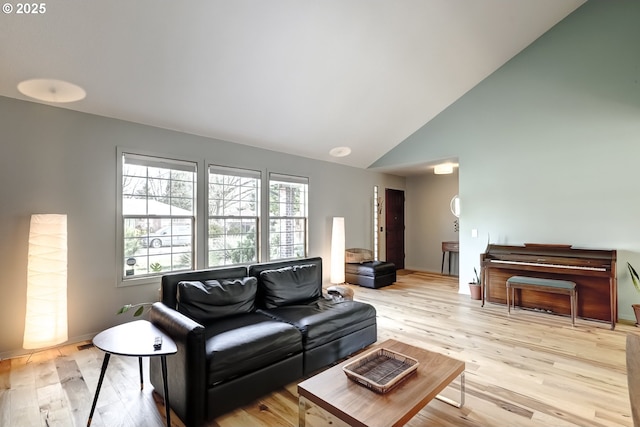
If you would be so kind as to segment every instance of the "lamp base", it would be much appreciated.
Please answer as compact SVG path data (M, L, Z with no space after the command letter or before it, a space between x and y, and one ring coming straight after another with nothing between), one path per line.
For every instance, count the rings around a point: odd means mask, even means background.
M38 353L42 353L50 350L55 348L57 351L59 356L62 357L63 355L60 349L60 346L54 346L56 347L52 347L41 349L36 350L38 351L31 351L28 356L26 362L25 360L25 365L30 363L33 355Z

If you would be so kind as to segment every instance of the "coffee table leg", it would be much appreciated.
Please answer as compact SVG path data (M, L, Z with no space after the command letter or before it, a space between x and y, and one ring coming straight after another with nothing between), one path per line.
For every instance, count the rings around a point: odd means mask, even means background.
M465 400L465 375L464 370L460 375L460 385L461 397L459 402L454 401L454 400L438 394L435 398L441 401L457 408L464 406Z
M166 356L162 354L161 359L162 371L164 391L164 397L165 409L166 413L167 427L170 427L171 424L170 419L170 408L169 401L168 384L167 373Z
M110 353L105 353L97 387L87 424L87 427L89 427L91 424L94 412L97 402L99 394L103 381L110 357Z
M460 407L464 406L465 402L465 375L464 371L463 371L460 377L461 377L461 387L460 385L461 394Z
M299 427L305 427L306 421L305 419L306 415L306 400L303 396L299 396Z

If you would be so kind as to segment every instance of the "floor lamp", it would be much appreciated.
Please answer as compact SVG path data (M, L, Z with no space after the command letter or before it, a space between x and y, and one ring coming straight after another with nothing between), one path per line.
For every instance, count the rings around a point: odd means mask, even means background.
M31 217L28 254L27 285L27 297L23 349L36 349L54 346L68 340L67 316L67 215L38 214Z
M334 217L333 220L331 247L331 266L330 281L334 284L341 284L345 282L345 230L344 217Z

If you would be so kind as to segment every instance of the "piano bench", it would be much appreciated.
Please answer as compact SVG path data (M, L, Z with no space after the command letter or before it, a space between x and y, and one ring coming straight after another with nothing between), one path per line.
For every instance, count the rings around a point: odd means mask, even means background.
M511 311L511 302L515 306L515 289L540 291L568 295L570 296L570 306L572 326L575 326L575 318L577 307L577 292L575 282L563 280L550 279L521 276L513 276L506 280L506 298L509 315Z

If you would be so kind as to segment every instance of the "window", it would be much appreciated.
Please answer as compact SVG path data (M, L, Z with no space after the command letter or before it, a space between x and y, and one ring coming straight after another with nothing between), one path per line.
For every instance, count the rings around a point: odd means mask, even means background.
M196 216L196 193L197 167L195 163L127 153L122 153L122 178L121 197L123 256L122 282L143 277L150 277L172 271L193 269L195 256L194 247L194 231Z
M208 267L258 262L260 202L260 172L216 166L209 166L208 203Z
M269 254L270 260L275 260L306 257L307 252L308 186L308 178L290 176L271 173L269 177Z
M306 257L308 249L308 178L272 173L268 175L268 186L264 175L259 171L208 164L200 159L173 159L119 148L117 168L118 184L117 207L119 244L117 250L118 286L157 283L157 277L170 272L233 265L243 265L261 262L261 254L270 261ZM261 221L264 212L268 212L268 221ZM198 180L207 184L198 186Z

